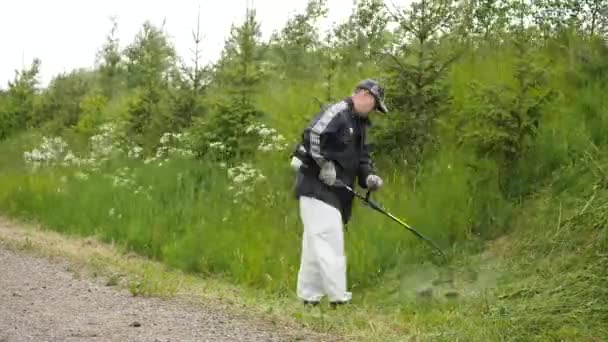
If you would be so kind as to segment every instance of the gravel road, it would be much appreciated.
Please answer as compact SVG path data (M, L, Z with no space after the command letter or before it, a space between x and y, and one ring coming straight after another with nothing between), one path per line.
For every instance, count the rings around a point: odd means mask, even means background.
M35 341L226 341L320 341L314 334L256 321L242 316L234 317L220 309L177 300L133 296L126 290L115 287L110 287L92 279L77 279L68 270L69 265L33 256L20 251L15 252L0 243L0 342Z

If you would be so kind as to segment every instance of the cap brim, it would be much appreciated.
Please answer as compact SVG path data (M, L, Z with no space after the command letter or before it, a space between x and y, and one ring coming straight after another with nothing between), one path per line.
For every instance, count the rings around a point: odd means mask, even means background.
M385 114L389 113L388 112L388 110L385 104L381 101L378 102L377 110Z
M386 106L382 100L378 97L376 93L373 92L370 88L366 87L361 87L358 89L364 89L368 91L374 98L377 104L376 109L380 112L384 113L384 114L388 113L388 110Z
M375 99L377 104L376 109L381 112L385 114L388 113L388 110L386 106L382 100L374 94L375 95L373 95Z

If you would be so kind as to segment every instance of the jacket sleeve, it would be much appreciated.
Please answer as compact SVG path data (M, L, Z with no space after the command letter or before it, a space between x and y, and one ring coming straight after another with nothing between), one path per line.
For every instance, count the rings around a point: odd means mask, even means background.
M318 120L313 125L310 131L310 154L320 168L329 160L328 155L333 144L335 144L337 132L338 132L343 124L342 111L347 108L345 103L341 102L330 107L323 111Z
M358 184L363 188L367 188L366 181L367 177L372 174L376 174L375 166L370 156L370 148L368 144L365 144L360 157L359 161L358 174L357 173Z

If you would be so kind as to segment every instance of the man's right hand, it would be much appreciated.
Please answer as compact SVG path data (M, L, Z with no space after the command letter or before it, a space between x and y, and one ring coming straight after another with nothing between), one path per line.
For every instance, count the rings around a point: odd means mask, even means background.
M326 161L321 168L319 175L319 179L324 183L329 186L333 186L336 180L336 172L334 163L331 161Z
M368 176L366 180L366 184L369 190L373 191L377 191L383 184L383 180L378 176L373 174Z

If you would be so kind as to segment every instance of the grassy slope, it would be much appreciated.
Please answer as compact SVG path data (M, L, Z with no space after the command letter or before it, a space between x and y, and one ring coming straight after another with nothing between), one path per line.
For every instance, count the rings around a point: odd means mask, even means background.
M413 292L435 277L433 266L412 265L398 274L387 275L378 287L367 291L354 306L335 312L326 309L304 310L292 299L273 296L255 290L232 285L214 277L201 278L170 270L159 264L140 259L136 264L126 250L113 250L111 257L105 254L109 247L88 240L71 238L33 231L2 231L2 238L21 248L41 250L50 255L66 255L93 270L95 274L109 278L107 282L123 284L135 295L153 295L172 296L178 294L192 295L203 300L218 300L225 305L237 307L244 303L247 309L270 317L279 324L295 320L319 331L341 334L348 339L373 340L413 340L522 341L537 340L602 341L608 337L604 322L608 319L608 294L605 286L608 263L608 243L602 207L608 204L608 193L597 193L590 205L581 201L567 213L562 206L562 218L548 229L530 223L547 220L544 211L557 212L548 196L540 199L522 214L524 221L517 231L492 243L482 254L463 253L455 262L457 285L461 297L449 300L442 298L440 289L433 298L417 298ZM79 247L77 251L66 247L66 241Z
M259 310L293 318L320 331L339 333L350 339L373 340L460 340L478 341L499 340L521 341L536 340L566 340L599 341L608 339L608 293L606 287L608 264L607 212L608 196L600 171L608 159L597 157L587 167L567 168L555 175L555 184L521 204L513 215L512 231L479 251L465 246L455 248L453 265L459 297L450 300L442 295L449 290L446 286L434 287L434 297L418 297L415 292L426 287L446 270L433 265L428 259L428 250L414 247L423 245L378 214L369 215L366 208L357 208L358 223L347 235L351 283L356 294L355 305L335 313L322 310L302 310L293 296L292 287L297 269L299 235L293 203L287 197L267 198L264 206L248 212L245 205L234 206L214 187L226 185L218 174L209 184L210 199L190 192L188 183L176 191L172 183L177 172L194 172L180 164L135 172L149 178L156 190L152 201L143 201L128 191L113 190L102 177L80 183L70 178L67 184L61 182L61 176L73 177L70 170L57 170L31 176L6 166L0 181L0 209L13 217L32 218L55 230L114 241L126 251L134 250L186 270L198 271L202 279L215 279L221 288L234 288L235 282L242 296L236 300L248 303ZM162 294L173 280L161 269L148 276L150 284L129 282L135 294ZM124 214L120 220L108 216L110 206ZM11 158L18 156L11 142L3 146ZM386 194L383 199L396 206L395 194ZM558 190L560 182L568 182L567 192ZM222 221L226 214L235 216L229 224ZM202 169L200 174L213 175L213 170ZM279 217L269 208L283 212ZM272 247L260 248L266 241ZM287 178L282 186L290 186Z

